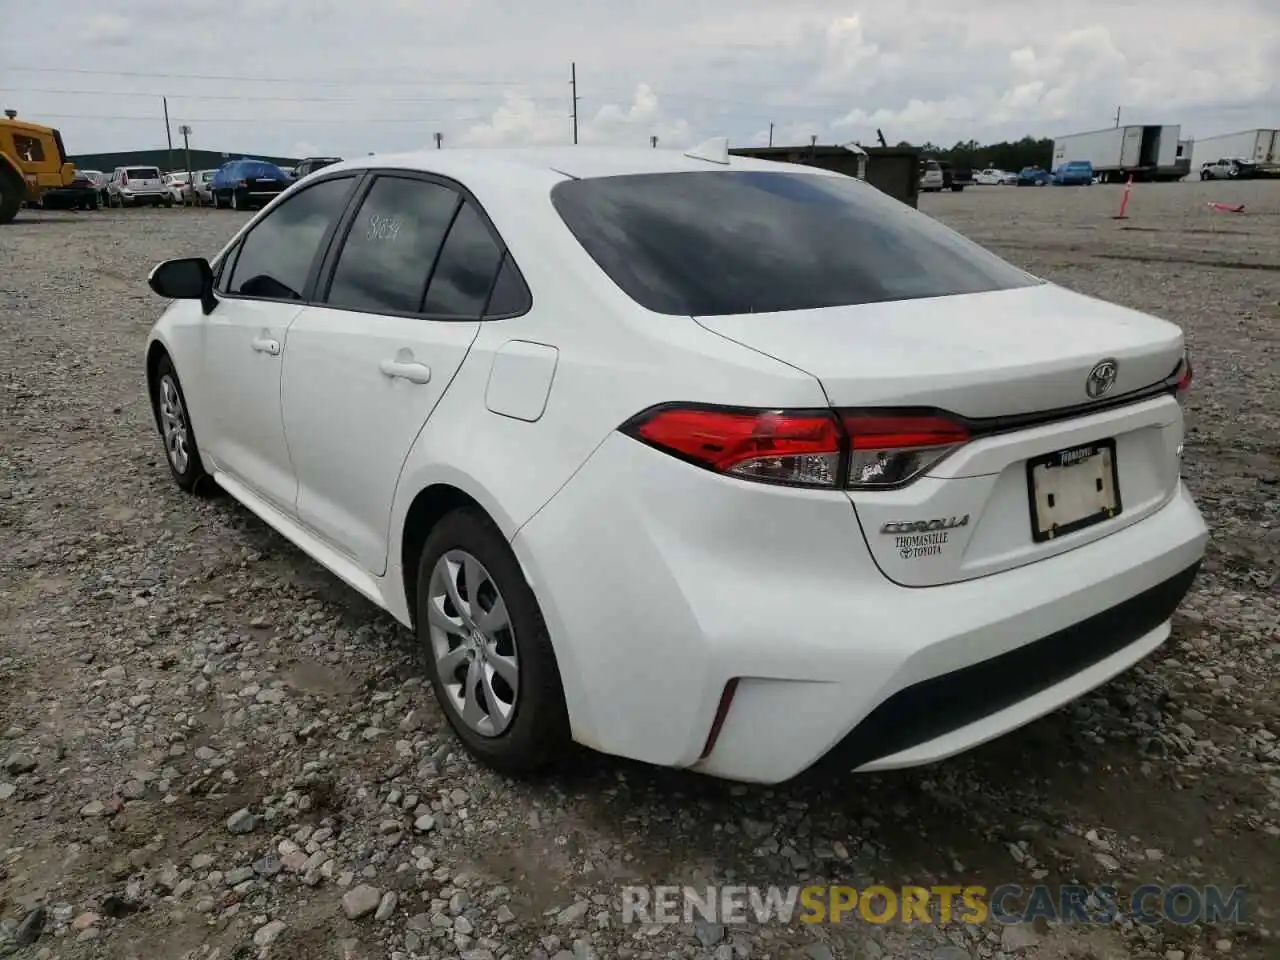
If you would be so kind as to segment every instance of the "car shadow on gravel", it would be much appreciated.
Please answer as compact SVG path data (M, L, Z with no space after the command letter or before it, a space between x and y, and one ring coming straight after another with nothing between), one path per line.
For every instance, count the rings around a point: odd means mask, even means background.
M1259 857L1259 836L1246 821L1267 803L1266 792L1253 777L1216 772L1184 783L1140 739L1120 736L1102 743L1084 733L1069 707L959 757L928 767L878 774L808 775L775 787L741 785L584 752L556 776L555 790L567 790L592 828L624 844L639 832L645 837L644 851L634 848L637 882L658 884L711 882L689 872L692 864L723 882L788 885L819 881L852 885L977 884L991 888L1005 884L1115 884L1122 898L1142 883L1246 886L1251 908L1273 913L1280 905L1280 840L1262 839L1273 855ZM1163 925L1167 943L1210 947L1222 929ZM1129 691L1123 679L1095 693L1123 702ZM1232 929L1238 955L1247 955L1251 932Z

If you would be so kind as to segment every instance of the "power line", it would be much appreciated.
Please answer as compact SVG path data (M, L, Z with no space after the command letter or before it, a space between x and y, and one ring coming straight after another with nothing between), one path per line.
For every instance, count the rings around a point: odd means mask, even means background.
M333 117L301 118L202 118L178 117L184 124L252 124L267 125L285 123L318 124L333 123ZM442 118L342 118L343 125L372 124L420 124L468 122L475 122L493 120L491 115ZM157 116L90 114L54 114L40 113L41 119L73 120L98 120L131 121L152 123L157 121Z
M458 103L491 102L493 95L462 97L315 97L311 96L206 94L195 95L178 93L168 95L174 100L275 102L298 103L307 102L357 104L373 101L386 103ZM132 97L153 95L152 91L117 91L7 87L7 91L27 93L86 96L107 96ZM559 98L521 96L522 99L549 102Z
M317 77L257 77L234 75L105 70L40 66L27 66L8 64L5 71L127 77L150 79L184 79L232 82L275 83L340 86L353 85L392 86L485 86L496 87L525 85L527 81L462 78L412 78L392 80L379 79Z

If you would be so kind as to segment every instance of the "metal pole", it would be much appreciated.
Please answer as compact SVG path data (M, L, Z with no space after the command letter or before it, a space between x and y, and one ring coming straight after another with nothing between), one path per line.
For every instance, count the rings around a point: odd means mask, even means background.
M167 97L162 98L168 146L168 166L169 172L173 172L173 148L172 133L170 125L167 104Z
M774 123L770 121L769 128L768 146L771 147L773 146Z
M191 168L189 141L189 137L191 130L189 125L184 124L180 126L180 132L183 137L185 162L188 176L188 188L194 201L195 195L196 184L194 178L194 172Z
M652 135L650 138L651 143L651 147L656 149L657 144L659 139L656 135Z
M578 145L578 100L576 80L576 62L571 62L571 86L572 108L573 140L574 145Z
M437 149L442 149L442 144L443 134L439 132L435 132L434 137Z
M1122 107L1118 106L1117 109L1115 119L1115 127L1118 128L1120 124L1121 114Z

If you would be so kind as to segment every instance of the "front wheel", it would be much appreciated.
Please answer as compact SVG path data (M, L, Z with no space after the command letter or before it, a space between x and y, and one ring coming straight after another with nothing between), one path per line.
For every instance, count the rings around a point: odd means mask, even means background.
M455 510L439 521L427 537L417 571L416 633L427 654L431 682L446 719L469 753L482 763L508 776L532 773L566 754L572 743L557 661L537 601L504 537L488 517L475 508Z
M165 355L160 359L156 372L156 382L153 398L153 407L156 420L164 445L168 464L176 484L185 492L194 492L203 480L207 482L208 475L204 468L195 435L189 417L186 402L178 376L169 357Z

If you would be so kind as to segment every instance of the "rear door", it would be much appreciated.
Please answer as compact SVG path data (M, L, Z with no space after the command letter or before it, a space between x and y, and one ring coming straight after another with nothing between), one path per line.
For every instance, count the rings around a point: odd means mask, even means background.
M406 173L384 173L374 179L327 261L328 284L317 291L318 304L305 308L291 327L282 388L285 429L298 477L297 516L311 531L375 576L385 573L390 512L400 469L414 441L456 374L479 330L480 321L503 258L502 242L475 201L450 182Z

